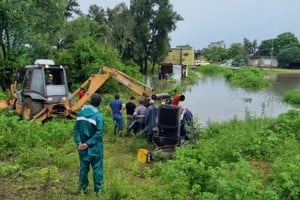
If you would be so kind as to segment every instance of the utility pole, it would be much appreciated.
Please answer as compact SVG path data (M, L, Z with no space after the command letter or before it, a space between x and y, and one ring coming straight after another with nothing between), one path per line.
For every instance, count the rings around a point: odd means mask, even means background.
M273 67L273 40L272 38L271 47L271 53L270 51L271 57L271 67Z
M183 48L181 46L180 51L180 65L182 65L182 54Z

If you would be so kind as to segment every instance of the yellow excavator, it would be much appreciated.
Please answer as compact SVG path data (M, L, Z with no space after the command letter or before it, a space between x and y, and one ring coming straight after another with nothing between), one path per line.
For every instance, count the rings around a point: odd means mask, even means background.
M43 121L48 118L57 117L63 117L76 118L76 110L80 109L101 86L111 77L141 96L150 96L154 94L154 89L118 70L104 66L101 69L100 73L91 75L75 92L71 94L68 88L65 69L63 66L55 64L52 60L42 59L37 59L33 65L25 66L25 72L22 77L17 77L17 79L22 81L15 81L10 88L10 95L8 100L0 100L0 108L7 108L14 109L23 119ZM79 93L81 88L86 88L85 94L79 99L76 98ZM157 97L165 98L165 95L157 95ZM17 85L20 85L21 90L17 90ZM48 81L47 77L51 77L51 82Z

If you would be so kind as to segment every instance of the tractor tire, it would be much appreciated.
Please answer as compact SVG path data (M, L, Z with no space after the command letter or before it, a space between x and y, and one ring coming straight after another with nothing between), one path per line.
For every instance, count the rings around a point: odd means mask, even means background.
M35 114L36 114L42 110L43 109L43 105L42 101L34 100L33 100L29 97L25 97L22 106L22 118L26 120L31 120Z

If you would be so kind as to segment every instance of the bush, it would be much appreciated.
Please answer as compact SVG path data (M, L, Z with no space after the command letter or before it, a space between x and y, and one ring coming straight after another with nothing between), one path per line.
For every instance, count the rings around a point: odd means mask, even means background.
M238 70L236 70L234 74L227 74L227 77L230 82L234 85L247 89L259 89L264 88L270 86L270 83L264 78L265 72L260 69L252 67L243 67Z
M250 118L245 121L241 121L234 119L228 122L216 123L209 124L207 128L200 133L202 137L199 143L189 146L185 146L177 149L175 159L156 166L159 175L168 187L173 199L279 199L297 199L297 193L299 196L299 166L300 153L299 143L294 136L298 135L300 115L298 111L291 111L280 116L276 119L256 119Z
M300 152L299 150L300 149L288 152L285 156L279 157L274 163L271 169L271 174L269 180L268 178L268 183L272 186L272 190L279 194L281 200L282 199L299 199L300 197Z
M278 58L279 63L286 63L290 65L291 66L299 66L300 62L300 48L297 46L293 47L292 47L284 49L277 55L277 60Z
M204 74L207 75L214 75L223 73L227 71L228 71L228 69L221 67L217 65L207 65L199 67L199 71Z
M300 105L300 89L296 89L291 91L286 92L283 96L283 101L284 101L291 104L296 104Z

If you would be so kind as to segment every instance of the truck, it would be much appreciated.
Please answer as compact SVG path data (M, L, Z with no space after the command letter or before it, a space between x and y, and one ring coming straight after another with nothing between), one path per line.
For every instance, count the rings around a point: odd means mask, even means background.
M46 59L39 59L34 62L34 64L25 66L24 73L17 76L17 80L10 86L9 99L0 101L0 108L7 108L14 109L23 119L43 121L49 118L55 117L76 118L76 111L82 107L90 98L109 78L113 78L139 95L146 97L154 95L155 90L143 83L116 69L105 66L101 68L100 73L92 74L87 80L83 82L79 88L72 93L69 90L67 82L66 70L64 66L55 64L54 61ZM80 92L80 88L86 88L86 92L80 99L76 98ZM52 77L51 83L49 83L47 77ZM165 95L157 95L156 97L163 96ZM20 87L19 90L16 88Z

